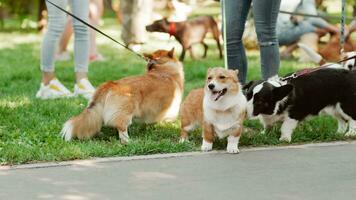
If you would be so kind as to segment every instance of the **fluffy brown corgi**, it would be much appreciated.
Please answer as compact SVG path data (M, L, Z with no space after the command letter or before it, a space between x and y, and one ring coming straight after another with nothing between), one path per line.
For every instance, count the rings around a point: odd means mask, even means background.
M144 75L138 76L128 77L115 81L109 81L98 87L88 107L80 114L70 119L65 123L61 132L62 137L66 140L74 138L90 138L99 132L103 124L117 128L121 142L126 143L129 139L127 129L134 117L145 123L151 123L169 120L173 120L178 116L183 90L184 76L182 64L177 59L174 55L174 48L171 51L159 50L150 55L144 54L152 61L147 64L147 71Z
M185 141L188 136L188 132L193 130L198 126L202 126L203 132L203 140L201 148L202 151L211 151L215 135L221 138L228 136L227 153L239 153L238 144L243 127L243 122L246 115L246 107L247 101L241 90L241 86L237 77L238 71L231 70L227 70L223 68L212 68L208 70L204 88L192 90L184 101L180 112L181 116L181 142Z

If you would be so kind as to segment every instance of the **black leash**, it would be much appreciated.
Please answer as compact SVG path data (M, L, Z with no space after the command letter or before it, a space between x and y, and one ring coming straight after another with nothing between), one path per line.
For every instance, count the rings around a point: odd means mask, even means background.
M150 60L142 55L134 51L127 46L125 44L121 43L115 39L105 33L88 23L71 13L57 5L52 2L48 0L46 0L46 1L60 10L64 12L77 20L91 28L97 32L98 32L104 36L110 39L116 43L123 47L134 54L141 58L147 62L151 61Z
M315 72L328 67L329 66L333 65L333 63L329 63L331 64L326 64L318 67L312 68L306 68L298 71L286 77L279 78L282 80L280 81L289 81L289 80L297 78L301 76L309 74L313 72ZM356 55L340 60L336 62L339 63L339 64L349 60L355 59L354 66L356 66Z

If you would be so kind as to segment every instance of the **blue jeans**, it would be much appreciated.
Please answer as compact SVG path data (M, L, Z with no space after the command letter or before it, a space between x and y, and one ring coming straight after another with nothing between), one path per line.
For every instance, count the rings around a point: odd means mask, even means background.
M252 2L253 2L253 7L254 21L255 23L257 36L260 48L260 53L262 76L263 79L267 79L275 75L277 75L279 67L279 46L276 34L276 25L279 8L281 0L224 0L226 8L222 8L225 13L226 19L226 37L225 41L227 46L228 69L239 69L239 79L242 84L245 84L247 75L247 60L245 50L242 41L242 36L244 31L246 19Z
M45 35L42 43L41 52L41 70L44 72L53 72L54 70L55 51L58 46L58 42L61 35L64 29L67 19L67 15L62 11L47 2L46 2L48 13L48 29ZM75 39L74 44L74 54L75 72L88 72L89 42L89 31L87 26L77 20L73 19L73 26ZM88 22L89 12L89 0L71 0L69 2L71 7L71 11L75 15L87 22ZM52 2L61 7L66 8L67 4L67 0L52 0Z

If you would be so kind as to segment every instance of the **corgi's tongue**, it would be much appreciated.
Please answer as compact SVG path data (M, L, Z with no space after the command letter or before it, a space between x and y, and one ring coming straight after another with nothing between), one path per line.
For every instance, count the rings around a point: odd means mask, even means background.
M215 101L219 100L220 97L223 96L224 91L223 93L223 91L225 90L220 90L222 91L212 91L211 98L214 102Z

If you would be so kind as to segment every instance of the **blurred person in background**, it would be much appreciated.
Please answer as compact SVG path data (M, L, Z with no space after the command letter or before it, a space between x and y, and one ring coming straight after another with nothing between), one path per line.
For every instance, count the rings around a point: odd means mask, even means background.
M146 31L145 26L151 22L151 18L153 6L153 0L120 0L120 11L122 14L122 30L121 37L124 42L128 47L137 52L141 50L141 46L146 40Z
M323 19L316 17L298 17L288 14L281 13L278 15L277 30L277 34L280 45L285 45L288 47L281 54L281 58L287 58L291 57L292 52L297 48L297 42L301 42L305 44L317 51L318 46L319 36L321 36L327 32L334 33L338 33L338 28L330 24ZM280 10L284 11L301 13L305 14L318 15L315 0L281 0ZM309 61L309 56L302 54L300 56L300 60L305 61Z

